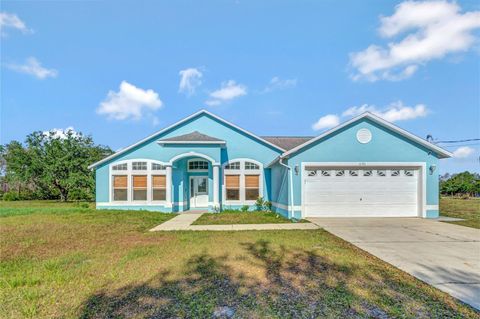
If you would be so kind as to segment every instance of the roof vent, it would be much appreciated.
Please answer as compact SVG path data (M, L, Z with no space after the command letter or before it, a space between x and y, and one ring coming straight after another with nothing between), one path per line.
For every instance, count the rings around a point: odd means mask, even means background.
M372 134L371 131L366 128L363 128L358 130L356 135L357 139L360 143L365 144L370 142L372 138Z

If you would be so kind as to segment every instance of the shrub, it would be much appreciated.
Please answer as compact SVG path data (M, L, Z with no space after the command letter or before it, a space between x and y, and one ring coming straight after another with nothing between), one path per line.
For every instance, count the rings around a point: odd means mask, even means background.
M256 201L255 205L256 209L254 210L259 211L264 211L268 212L271 211L272 207L272 203L270 201L266 201L262 198L264 197L259 197Z
M265 201L264 204L264 210L268 211L272 211L272 203L269 201Z
M240 210L242 212L248 212L250 207L247 205L243 205Z
M9 191L9 192L4 193L3 198L4 201L18 201L22 199L18 193L18 192L13 191Z

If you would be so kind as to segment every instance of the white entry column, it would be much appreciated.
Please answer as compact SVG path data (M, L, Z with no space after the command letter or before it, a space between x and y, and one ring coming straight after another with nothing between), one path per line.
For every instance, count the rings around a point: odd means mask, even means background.
M172 207L172 167L171 165L167 165L166 168L166 206L168 207Z
M219 164L213 164L213 206L219 208Z

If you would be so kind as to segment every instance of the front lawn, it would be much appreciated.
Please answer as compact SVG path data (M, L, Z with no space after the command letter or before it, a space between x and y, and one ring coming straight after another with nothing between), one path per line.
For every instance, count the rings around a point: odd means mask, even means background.
M273 212L268 212L252 211L248 212L230 211L225 211L218 213L205 213L198 219L192 225L219 225L242 224L262 224L285 223L292 223L293 221ZM302 222L309 222L304 220L299 221Z
M322 230L214 232L147 232L151 228L175 215L141 211L102 211L52 203L30 208L27 203L11 205L0 203L0 253L0 313L3 318L209 318L223 314L243 318L400 318L479 318L479 313L442 292L387 264Z
M465 219L464 221L448 222L455 224L475 228L480 228L480 199L476 198L467 199L463 199L450 197L442 197L440 200L440 215L445 216Z

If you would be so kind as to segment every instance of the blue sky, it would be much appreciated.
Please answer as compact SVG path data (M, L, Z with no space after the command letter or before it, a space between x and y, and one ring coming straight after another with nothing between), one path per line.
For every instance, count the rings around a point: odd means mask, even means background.
M93 136L96 142L120 149L200 109L205 108L259 135L315 135L365 110L374 112L422 138L431 135L438 141L480 138L480 74L479 55L480 6L477 1L438 2L363 1L238 1L37 1L1 1L1 144L24 139L27 134L36 130L65 129L69 127ZM448 150L455 151L456 158L442 161L441 172L479 171L479 141L447 146Z

